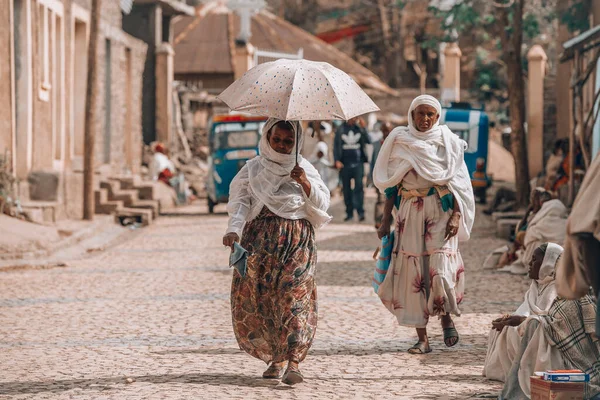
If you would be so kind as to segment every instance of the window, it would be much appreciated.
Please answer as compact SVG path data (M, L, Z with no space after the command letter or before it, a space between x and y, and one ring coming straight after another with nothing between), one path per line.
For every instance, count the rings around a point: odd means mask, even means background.
M254 131L244 131L240 132L232 132L227 135L227 147L231 148L235 148L256 147L258 144L258 132Z
M216 144L216 148L252 148L257 146L264 122L249 122L247 123L226 123L220 124L215 127L215 131L217 140Z

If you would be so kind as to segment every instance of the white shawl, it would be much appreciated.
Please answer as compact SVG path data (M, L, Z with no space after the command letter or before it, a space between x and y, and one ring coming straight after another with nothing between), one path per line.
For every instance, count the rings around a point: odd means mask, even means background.
M527 317L533 317L541 315L546 315L552 304L557 297L557 293L555 283L555 271L557 262L560 256L563 252L563 248L559 245L554 243L549 243L539 272L539 279L532 281L531 285L525 296L525 300L522 305L518 308L515 314Z
M563 244L566 234L566 228L568 211L564 204L559 200L555 199L544 202L540 210L534 216L528 224L524 241L526 249L532 242L550 242ZM526 258L522 261L529 264L529 259Z
M415 128L412 117L412 113L419 105L426 104L434 107L441 116L441 104L431 96L423 95L414 99L408 113L408 127L399 127L393 130L384 142L379 153L373 172L373 182L381 191L399 184L410 170L414 169L418 175L436 185L447 185L458 203L462 214L458 235L459 241L465 241L469 239L475 216L475 205L470 176L464 161L464 151L467 147L466 143L456 135L452 133L446 125L440 126L438 120L428 132L420 132Z
M291 178L290 174L296 163L296 147L291 154L281 154L272 149L267 139L268 133L280 120L272 118L265 124L259 146L259 156L247 162L233 180L230 186L230 194L227 209L230 217L227 232L234 232L241 236L245 223L255 218L265 206L272 212L280 217L293 220L306 219L317 229L329 222L332 218L326 213L330 203L330 192L313 166L299 154L298 163L304 170L311 185L311 191L308 197L301 186ZM302 126L296 121L292 121L295 133L300 139L296 145L301 148L303 139Z

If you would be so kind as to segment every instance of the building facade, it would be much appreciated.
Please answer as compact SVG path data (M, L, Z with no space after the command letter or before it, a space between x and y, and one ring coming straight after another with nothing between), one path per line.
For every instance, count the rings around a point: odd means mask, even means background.
M148 45L148 49L145 62L142 105L143 109L142 124L144 142L148 144L157 140L165 143L169 146L173 145L173 106L172 101L174 66L173 34L172 25L174 18L181 15L190 16L194 15L195 9L187 4L185 0L136 0L130 12L124 16L123 23L124 30L135 37L141 39Z
M0 102L5 106L0 109L0 153L10 158L13 173L18 179L18 195L25 208L42 206L54 208L54 218L80 218L82 214L84 137L87 79L88 46L91 20L91 0L0 0L0 82ZM97 68L101 99L98 103L95 144L96 169L98 180L106 176L139 174L142 154L142 84L147 45L122 30L123 11L127 11L127 1L103 1ZM31 186L45 177L54 177L55 185L45 185L47 193L40 193Z

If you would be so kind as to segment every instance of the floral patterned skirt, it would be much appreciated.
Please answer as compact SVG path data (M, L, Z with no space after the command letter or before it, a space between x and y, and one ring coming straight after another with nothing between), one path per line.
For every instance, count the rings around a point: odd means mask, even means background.
M307 220L291 220L279 217L264 207L257 218L247 223L242 236L241 244L249 253L247 274L243 279L234 268L231 295L232 316L234 332L240 348L251 355L268 363L291 360L302 361L310 348L316 331L317 321L317 295L315 279L316 257L316 247L314 229Z
M464 297L465 279L463 261L458 248L458 239L456 235L448 241L444 240L446 228L452 210L444 212L438 195L402 200L396 217L395 240L390 267L384 281L380 286L378 294L382 302L397 318L400 325L419 328L425 328L430 316L442 316L448 314L460 315L459 306Z

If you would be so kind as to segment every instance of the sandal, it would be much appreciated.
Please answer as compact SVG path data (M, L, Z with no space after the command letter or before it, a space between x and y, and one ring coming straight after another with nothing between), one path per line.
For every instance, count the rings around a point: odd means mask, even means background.
M283 364L280 364L272 363L262 375L264 379L280 379L282 375L283 371Z
M449 327L443 328L443 333L444 343L445 343L447 347L452 347L456 345L459 341L460 338L458 333L453 323L453 326ZM450 339L455 339L454 338L457 340L452 343Z
M423 342L417 342L415 345L408 349L408 353L411 354L426 354L432 352L432 351L431 347Z
M282 381L283 383L291 386L297 384L302 383L304 378L300 371L298 366L297 364L293 365L292 363L289 364Z

